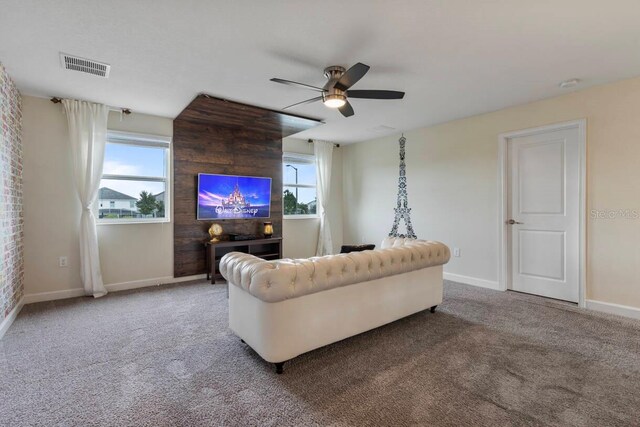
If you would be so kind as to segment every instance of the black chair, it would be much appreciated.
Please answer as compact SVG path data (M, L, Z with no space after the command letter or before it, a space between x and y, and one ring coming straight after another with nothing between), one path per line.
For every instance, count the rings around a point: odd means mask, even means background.
M341 249L340 253L345 253L356 252L375 249L375 244L363 244L361 245L345 245L341 246Z

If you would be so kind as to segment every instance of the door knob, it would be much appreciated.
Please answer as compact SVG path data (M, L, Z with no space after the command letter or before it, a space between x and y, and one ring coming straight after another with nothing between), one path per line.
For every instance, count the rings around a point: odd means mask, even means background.
M523 222L519 222L514 220L515 219L511 219L506 222L508 225L523 224L524 224Z

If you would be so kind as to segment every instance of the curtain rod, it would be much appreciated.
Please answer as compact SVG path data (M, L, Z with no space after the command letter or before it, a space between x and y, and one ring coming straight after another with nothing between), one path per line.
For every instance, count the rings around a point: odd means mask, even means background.
M335 146L333 147L340 148L340 144L334 143L333 145ZM307 141L308 143L312 143L315 141L312 139L308 139Z
M126 115L128 115L132 113L132 111L128 108L122 108L108 106L111 111L118 111ZM61 103L62 99L57 97L53 97L49 100L55 104Z

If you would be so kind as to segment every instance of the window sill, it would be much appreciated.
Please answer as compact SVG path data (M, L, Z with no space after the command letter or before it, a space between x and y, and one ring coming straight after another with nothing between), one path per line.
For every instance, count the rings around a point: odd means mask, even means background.
M159 219L137 220L97 220L96 223L98 226L105 225L118 225L141 224L152 224L169 223L171 222L169 218L165 218L163 219Z
M291 220L310 219L319 219L319 215L284 215L283 218L285 220Z

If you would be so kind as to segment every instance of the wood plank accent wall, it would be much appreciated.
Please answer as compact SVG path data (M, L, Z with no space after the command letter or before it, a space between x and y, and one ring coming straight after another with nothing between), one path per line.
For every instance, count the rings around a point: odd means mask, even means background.
M282 237L282 138L321 124L318 120L295 116L199 94L174 121L173 151L174 207L174 277L180 277L205 273L205 249L203 244L208 238L208 229L213 221L197 221L196 216L197 194L197 174L205 173L272 177L271 220L274 226L274 236ZM244 219L240 220L215 220L222 224L225 233L260 234L265 219Z

